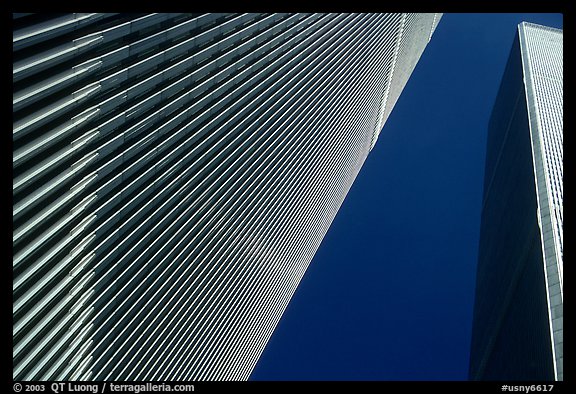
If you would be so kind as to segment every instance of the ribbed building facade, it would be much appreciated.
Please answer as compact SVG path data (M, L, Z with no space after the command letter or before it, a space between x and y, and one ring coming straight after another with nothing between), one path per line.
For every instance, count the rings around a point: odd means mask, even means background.
M481 231L471 354L470 377L476 380L563 380L563 31L525 22L519 25L491 118L488 136Z
M13 378L21 380L247 380L290 299L440 19L441 14L13 14Z

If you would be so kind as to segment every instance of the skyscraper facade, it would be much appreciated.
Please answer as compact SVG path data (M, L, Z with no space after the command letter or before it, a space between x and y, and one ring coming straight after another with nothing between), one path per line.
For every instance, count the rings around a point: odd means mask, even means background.
M237 380L247 379L369 152L442 15L435 14L13 14L13 378L20 380Z
M471 352L470 377L477 380L563 380L563 133L563 34L560 30L524 22L519 25L490 121L487 146L481 231Z

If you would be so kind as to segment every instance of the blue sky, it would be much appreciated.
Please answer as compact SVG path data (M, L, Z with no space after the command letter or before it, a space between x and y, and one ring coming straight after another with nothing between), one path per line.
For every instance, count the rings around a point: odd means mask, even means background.
M525 21L563 28L562 14L493 14L445 14L386 123L377 143L364 165L252 374L252 380L467 380L479 228L487 124L518 23Z

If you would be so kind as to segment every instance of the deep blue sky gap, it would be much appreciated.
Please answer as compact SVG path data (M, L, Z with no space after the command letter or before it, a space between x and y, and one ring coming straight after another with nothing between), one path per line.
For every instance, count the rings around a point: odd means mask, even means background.
M442 19L384 127L376 145L366 161L251 376L254 380L467 380L486 143L487 125L518 23L526 21L563 29L562 14L444 14Z

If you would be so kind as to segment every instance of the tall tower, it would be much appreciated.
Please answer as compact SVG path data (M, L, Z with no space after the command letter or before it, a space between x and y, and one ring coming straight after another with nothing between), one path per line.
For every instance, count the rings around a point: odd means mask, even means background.
M21 380L242 380L248 378L282 314L440 19L440 14L13 14L13 378Z
M563 218L562 214L563 190L563 34L560 30L524 22L519 25L490 121L488 136L480 244L471 354L470 378L480 380L563 380Z

